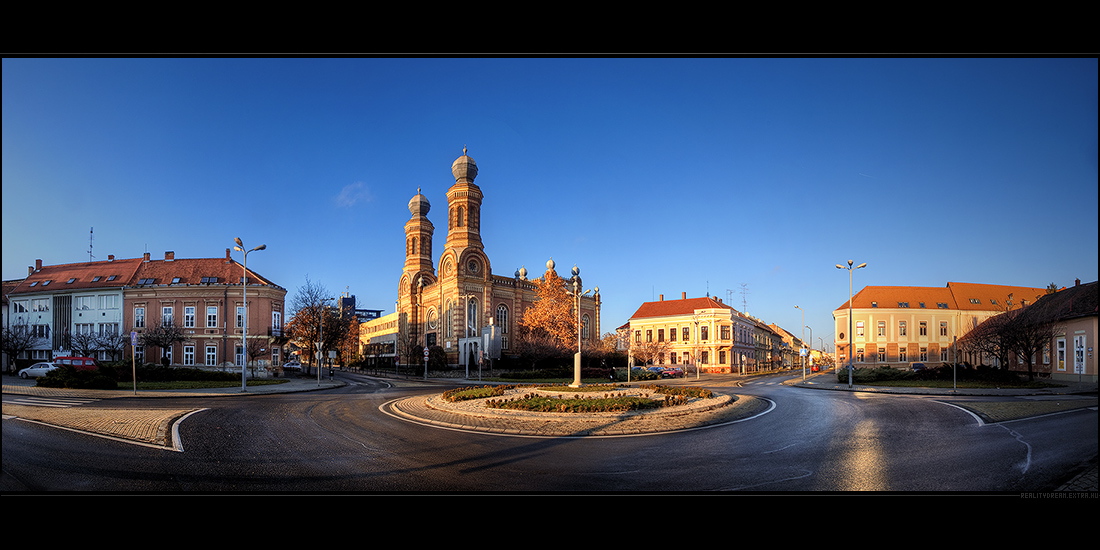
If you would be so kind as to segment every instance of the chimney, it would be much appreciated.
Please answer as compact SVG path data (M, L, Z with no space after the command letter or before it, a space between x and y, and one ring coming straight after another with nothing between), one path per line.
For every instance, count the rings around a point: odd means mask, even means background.
M30 266L28 266L28 277L34 274L34 268Z
M231 263L231 252L230 248L226 248L225 261L226 264Z
M41 270L42 266L42 260L40 259L36 259L35 266L35 271L37 271Z
M145 252L143 256L143 262L148 262L150 259L150 254L149 252Z
M108 255L108 261L110 262L114 261L114 255L112 254L113 255Z
M1080 284L1080 280L1078 277L1075 281L1075 286L1079 286Z
M172 251L166 251L165 254L165 261L173 261L174 259L174 252Z
M686 292L682 292L682 299L685 299L686 301Z
M659 301L663 302L663 294L662 294L660 295L659 296Z

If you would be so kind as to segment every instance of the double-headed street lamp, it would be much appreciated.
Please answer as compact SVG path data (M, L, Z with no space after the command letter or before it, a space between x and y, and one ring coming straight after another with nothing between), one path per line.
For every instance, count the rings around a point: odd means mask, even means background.
M847 351L848 361L849 383L849 388L852 388L852 358L853 354L852 333L853 320L852 315L852 281L853 261L848 259L847 266L836 264L836 268L841 269L847 269L849 272L849 318L848 347ZM866 267L867 263L862 263L853 269L857 269Z
M582 386L581 377L582 345L581 298L585 295L591 292L599 292L598 288L586 290L582 293L580 290L581 286L579 275L580 269L575 265L572 271L572 276L573 294L576 300L577 320L577 330L578 350L575 356L574 367L574 381L568 386L576 388Z
M801 307L796 305L795 308L799 309L802 315L803 328L801 341L804 346L805 336L805 330L804 320L805 312ZM802 366L803 374L803 381L805 382L806 377L805 360L802 355L802 351L800 348L800 362Z
M246 251L240 237L234 239L236 244L234 250L243 252L243 257L242 266L243 270L242 285L242 295L244 310L244 314L242 322L242 386L241 391L246 392L246 374L247 342L248 305L247 298L247 256L249 252L266 249L266 245L261 245Z

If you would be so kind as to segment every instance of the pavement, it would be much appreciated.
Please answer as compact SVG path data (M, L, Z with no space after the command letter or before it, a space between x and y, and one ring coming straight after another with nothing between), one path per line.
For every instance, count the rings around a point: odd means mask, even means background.
M185 390L75 390L35 387L34 382L3 375L3 416L170 450L183 451L175 429L181 419L210 405L209 398L259 396L268 394L322 391L346 385L339 380L291 378L280 384L250 386L243 393L240 387ZM388 410L396 416L427 425L489 433L549 437L623 436L697 429L742 420L762 412L768 405L764 400L736 393L746 377L703 373L699 378L661 380L662 384L708 387L725 398L720 402L697 403L691 407L646 413L577 415L573 413L471 412L423 395L392 402ZM827 373L790 379L783 384L817 390L919 395L1002 397L1007 399L957 402L990 424L1075 409L1097 407L1097 383L1074 383L1058 388L1026 389L905 388L839 384L835 375ZM1097 455L1082 458L1081 473L1054 491L1063 498L1070 493L1096 493L1098 484ZM448 378L391 377L386 379L399 386L440 387L467 384L473 386L490 384L482 381ZM195 407L165 408L142 406L140 402L152 398L197 398ZM136 397L142 401L119 401L119 407L45 406L62 401L109 400Z

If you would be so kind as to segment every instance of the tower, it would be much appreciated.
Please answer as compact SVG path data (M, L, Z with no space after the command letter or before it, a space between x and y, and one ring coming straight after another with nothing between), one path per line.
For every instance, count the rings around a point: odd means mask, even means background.
M452 173L456 181L447 191L449 212L448 235L445 246L449 249L475 248L479 250L483 248L480 236L480 212L483 195L479 187L474 183L478 170L475 161L467 155L467 151L464 146L463 153L452 165Z
M411 199L408 205L411 215L410 220L405 224L406 242L406 258L404 268L405 272L411 274L421 273L434 274L434 268L432 258L432 239L434 231L434 227L427 217L431 204L418 188L418 193Z

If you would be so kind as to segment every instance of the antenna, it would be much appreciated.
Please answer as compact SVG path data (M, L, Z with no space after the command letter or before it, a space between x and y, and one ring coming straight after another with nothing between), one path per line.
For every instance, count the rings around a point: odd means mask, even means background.
M743 305L743 312L747 313L747 299L746 297L748 293L747 286L749 286L745 283L741 283L741 290Z
M91 227L90 230L89 245L88 252L89 258L89 262L93 261L94 255L92 254L94 235L94 227Z

